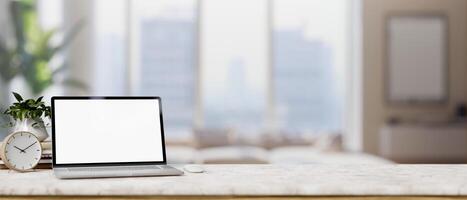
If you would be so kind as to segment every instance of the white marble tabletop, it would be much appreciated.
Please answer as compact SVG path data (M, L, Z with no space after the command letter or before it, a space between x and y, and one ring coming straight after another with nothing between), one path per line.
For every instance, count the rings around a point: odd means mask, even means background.
M41 170L29 173L18 173L6 170L0 170L0 195L230 195L320 195L456 195L467 195L467 165L205 165L206 172L201 174L186 173L182 176L125 178L88 179L72 180L60 180L54 177L51 170Z

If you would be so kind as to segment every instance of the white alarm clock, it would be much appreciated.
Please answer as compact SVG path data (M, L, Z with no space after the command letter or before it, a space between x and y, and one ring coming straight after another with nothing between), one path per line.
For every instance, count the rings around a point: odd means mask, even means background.
M36 136L32 133L23 131L19 131L11 134L5 138L0 148L0 156L5 165L9 168L17 171L24 172L28 171L34 168L38 164L42 154L42 148L40 142Z

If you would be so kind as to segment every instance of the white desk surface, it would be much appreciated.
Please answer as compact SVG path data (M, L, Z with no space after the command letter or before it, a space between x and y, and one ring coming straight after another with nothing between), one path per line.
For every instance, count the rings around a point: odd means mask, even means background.
M41 170L37 172L25 173L18 173L0 169L0 196L9 195L153 195L264 195L272 196L277 195L285 196L296 195L411 195L462 195L467 196L467 165L205 165L207 172L200 174L186 173L182 176L162 177L116 178L68 180L59 180L54 177L51 170Z

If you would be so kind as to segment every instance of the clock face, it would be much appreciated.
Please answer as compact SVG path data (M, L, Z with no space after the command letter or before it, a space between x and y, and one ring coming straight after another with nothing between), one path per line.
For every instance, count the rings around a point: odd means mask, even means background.
M38 163L41 157L42 151L41 145L36 136L31 133L27 132L16 132L9 136L8 136L4 142L2 151L3 151L2 159L6 165L10 168L15 170L22 171L28 170L34 168Z

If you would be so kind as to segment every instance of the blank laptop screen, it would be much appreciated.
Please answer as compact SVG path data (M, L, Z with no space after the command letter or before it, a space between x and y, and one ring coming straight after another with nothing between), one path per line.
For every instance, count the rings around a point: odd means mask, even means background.
M54 122L55 130L54 134L55 144L55 156L56 164L108 163L137 162L160 162L164 161L161 123L160 116L159 99L54 99Z

